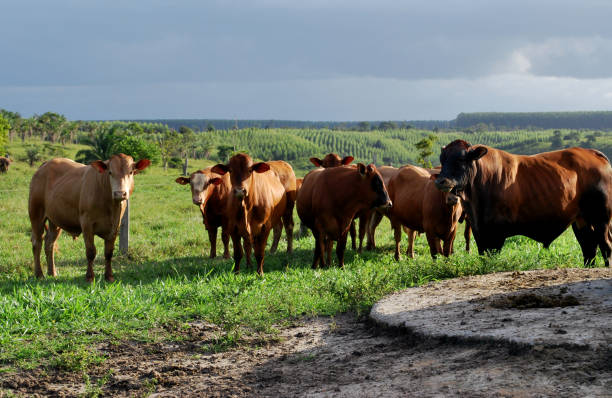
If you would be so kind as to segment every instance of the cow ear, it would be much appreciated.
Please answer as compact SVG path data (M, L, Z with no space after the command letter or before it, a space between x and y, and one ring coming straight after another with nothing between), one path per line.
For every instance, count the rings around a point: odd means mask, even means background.
M100 160L96 160L89 165L93 167L101 173L102 173L108 169L108 167L105 162L104 162Z
M480 146L468 151L467 156L468 160L473 161L480 159L483 156L488 152L487 148L485 147Z
M190 181L189 178L185 177L179 177L174 181L177 183L183 185L189 184Z
M223 175L229 172L229 168L227 165L221 164L216 164L211 170L211 172L221 175Z
M365 177L366 173L366 166L364 164L360 163L358 163L357 166L358 171L362 177Z
M322 162L319 158L313 157L312 156L309 160L316 166L318 167L322 167Z
M148 167L151 163L152 162L148 159L140 159L134 166L134 173L136 174Z
M431 174L430 176L430 180L435 181L439 176L439 174Z
M367 174L369 175L375 172L376 168L374 164L369 164L366 169Z
M211 179L210 178L209 183L214 185L218 185L222 183L222 179L218 177L216 177Z
M347 165L351 163L354 159L354 157L350 156L345 156L341 161L342 165Z
M261 163L257 163L251 166L251 171L254 171L258 173L262 173L267 171L270 170L270 166L267 163L263 162L259 162Z

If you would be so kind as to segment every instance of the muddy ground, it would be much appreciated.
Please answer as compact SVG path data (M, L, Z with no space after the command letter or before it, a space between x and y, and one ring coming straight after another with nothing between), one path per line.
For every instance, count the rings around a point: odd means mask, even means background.
M213 324L193 323L181 342L147 344L127 341L120 344L104 344L97 348L109 358L104 364L90 371L88 382L79 374L40 369L0 375L0 396L80 396L84 395L172 397L199 396L227 397L258 396L282 397L287 396L330 397L458 396L473 397L612 397L612 347L533 345L477 339L434 338L400 329L381 328L365 318L349 314L330 318L301 319L292 326L282 329L278 341L271 342L251 341L240 348L220 353L205 352L202 348L213 342L218 330ZM585 273L564 273L565 282L584 280ZM594 280L610 274L609 270L586 270Z

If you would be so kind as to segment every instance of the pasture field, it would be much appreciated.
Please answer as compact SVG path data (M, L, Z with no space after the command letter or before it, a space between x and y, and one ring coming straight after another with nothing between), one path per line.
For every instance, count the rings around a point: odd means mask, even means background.
M17 160L7 174L0 175L0 373L22 368L44 367L83 372L106 359L93 348L99 342L137 341L142 342L180 339L182 330L188 329L193 321L204 321L220 326L219 331L205 350L216 351L253 341L267 341L275 338L282 327L303 316L332 315L347 312L364 313L380 298L389 292L435 280L500 271L582 266L581 251L569 229L545 251L540 244L523 237L509 239L501 253L491 256L479 256L465 253L462 231L457 236L454 255L447 259L431 260L425 238L419 237L415 245L416 259L403 258L399 263L393 260L393 238L388 221L383 221L377 232L378 250L359 254L347 249L346 268L311 269L313 242L312 236L296 239L293 256L286 256L284 234L277 253L266 257L263 278L246 266L238 276L232 272L233 260L208 259L208 239L198 208L191 203L189 188L174 183L180 171L153 166L135 178L136 186L131 202L131 237L129 253L124 256L116 252L113 262L116 282L107 284L103 279L103 242L97 237L96 280L92 285L85 282L86 259L82 236L74 240L65 233L59 238L56 259L59 277L40 280L34 279L27 205L29 181L36 168ZM193 169L207 165L204 160L192 163ZM602 260L598 256L596 267L602 267ZM294 217L298 231L299 219L296 213ZM78 149L71 146L68 151L72 154ZM21 150L15 146L9 148L14 152Z

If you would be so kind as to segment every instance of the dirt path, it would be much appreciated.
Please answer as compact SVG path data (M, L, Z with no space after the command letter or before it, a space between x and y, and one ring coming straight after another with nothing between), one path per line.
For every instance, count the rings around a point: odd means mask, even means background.
M201 348L211 342L217 332L214 326L200 323L193 324L184 342L168 344L147 344L127 342L119 345L108 344L98 348L110 357L104 364L91 373L88 385L81 374L51 373L40 370L0 375L0 391L21 396L75 396L98 393L108 396L140 396L163 397L206 396L220 397L237 396L377 397L411 396L522 397L610 397L612 393L612 346L596 349L575 347L555 348L538 345L533 347L512 344L458 341L451 339L428 338L375 327L364 319L347 314L332 318L302 319L294 326L281 330L279 341L260 346L261 342L253 341L245 348L219 353L207 353Z

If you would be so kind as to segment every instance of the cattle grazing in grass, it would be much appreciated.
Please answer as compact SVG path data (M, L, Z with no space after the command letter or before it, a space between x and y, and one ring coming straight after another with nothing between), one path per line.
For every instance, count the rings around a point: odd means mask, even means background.
M479 253L501 250L507 237L518 235L523 235L542 243L546 249L570 224L581 247L585 266L593 263L599 246L606 267L610 265L612 250L611 218L612 214L612 168L606 156L597 150L580 148L573 148L531 155L515 155L483 145L472 145L462 140L456 140L442 148L440 158L442 169L435 183L440 190L454 192L461 195L473 232Z
M5 173L7 172L12 161L8 156L4 157L0 157L0 173Z
M272 227L282 221L286 225L289 221L285 212L286 206L286 191L279 178L266 162L254 163L248 154L239 153L231 157L228 164L218 164L212 168L213 172L222 175L229 173L232 189L227 209L228 221L228 230L232 239L235 265L234 272L239 272L243 253L240 239L244 239L245 245L254 246L254 250L258 273L263 276L263 267L267 240Z
M293 229L294 225L293 218L293 214L297 193L297 184L295 174L291 165L284 161L268 161L267 163L280 180L286 192L286 200L285 215L283 218L283 223L280 222L273 227L273 242L270 248L270 253L275 253L276 252L281 235L282 228L284 225L287 241L287 253L292 253L293 247Z
M298 214L302 222L311 229L315 238L315 247L312 267L316 268L319 264L326 266L324 253L328 250L330 241L337 240L336 252L339 266L344 267L344 254L348 232L351 223L356 214L362 211L374 208L388 208L392 206L381 176L374 165L366 166L360 163L355 167L343 167L321 168L309 172L304 178L302 186L298 192L297 205Z
M93 263L96 253L94 242L95 234L104 240L105 270L105 280L113 281L111 262L116 237L127 202L134 189L134 175L148 167L150 162L147 158L134 163L132 157L122 154L118 154L105 161L97 160L88 165L84 165L65 158L54 159L44 163L33 175L30 185L28 208L32 229L31 236L34 259L34 270L37 277L43 277L40 260L44 231L47 230L44 239L48 273L51 277L57 275L54 260L54 251L57 239L63 230L75 237L82 233L84 238L88 265L86 279L91 282L94 278Z
M178 184L185 185L189 184L191 190L193 203L199 207L202 215L204 225L209 235L210 247L210 258L216 258L216 253L217 231L221 226L221 235L224 248L223 257L230 258L229 247L229 233L227 229L227 203L230 195L231 185L229 174L222 176L211 171L212 167L208 168L194 172L188 177L180 177L175 180Z
M431 174L429 170L414 166L404 166L390 179L388 188L391 199L395 204L388 214L394 231L395 245L395 259L400 260L400 244L403 225L408 228L409 242L407 253L409 257L414 257L413 243L416 232L424 232L428 241L431 256L435 258L439 253L447 257L451 254L456 233L457 225L462 213L462 209L458 197L452 194L442 192L436 188L434 181L437 175Z

